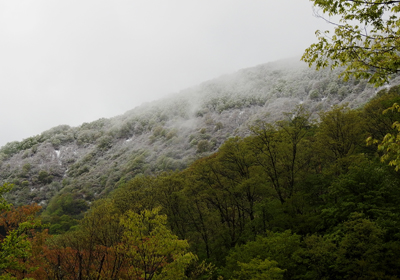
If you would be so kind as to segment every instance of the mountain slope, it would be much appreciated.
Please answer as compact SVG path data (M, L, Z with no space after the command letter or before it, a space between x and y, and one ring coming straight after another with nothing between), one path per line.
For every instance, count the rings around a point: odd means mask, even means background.
M171 170L182 169L197 158L214 152L228 137L249 135L248 125L259 119L273 122L283 117L283 113L292 111L301 104L317 117L317 111L329 109L334 104L348 103L350 107L358 107L375 95L377 90L363 82L354 80L345 82L337 78L339 71L317 71L308 68L305 64L291 60L285 60L261 65L243 70L208 81L158 101L145 104L114 118L102 119L76 127L64 125L59 126L19 142L11 142L0 149L0 181L14 183L15 187L8 197L13 203L20 204L35 202L45 206L55 194L70 193L75 200L91 201L106 194L123 182L141 174L148 174ZM394 78L393 83L399 83Z

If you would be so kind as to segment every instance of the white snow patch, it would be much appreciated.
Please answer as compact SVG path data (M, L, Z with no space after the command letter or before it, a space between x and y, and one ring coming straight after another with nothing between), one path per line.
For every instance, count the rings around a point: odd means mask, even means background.
M58 159L58 163L61 167L62 165L62 163L60 159L60 150L55 150L57 161Z
M46 200L43 200L38 203L40 206L46 205Z
M128 138L130 139L126 139L126 142L128 142L132 141L132 138Z

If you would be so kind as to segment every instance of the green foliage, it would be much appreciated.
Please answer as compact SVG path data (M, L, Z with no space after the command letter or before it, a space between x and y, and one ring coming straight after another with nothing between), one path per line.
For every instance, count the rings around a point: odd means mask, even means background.
M301 276L300 279L335 279L336 274L332 266L335 261L335 253L337 250L337 246L331 240L326 237L319 236L314 234L305 237L302 243L301 249L296 252L294 257L297 261L299 266L303 266L306 267Z
M321 121L319 125L315 139L314 148L318 150L318 153L320 164L329 167L325 172L338 175L346 171L348 167L353 161L357 160L357 152L362 151L365 145L365 123L359 111L352 110L346 106L334 106L331 111L319 113Z
M14 187L13 185L8 183L4 183L1 187L0 185L0 211L3 211L9 209L10 205L6 200L4 197L4 195L10 191Z
M105 151L111 148L113 140L112 136L108 135L105 135L96 140L97 144L97 148L102 151Z
M348 172L339 176L334 180L329 188L329 193L326 197L326 203L322 212L322 216L326 227L332 227L349 218L353 212L363 213L367 217L387 226L389 226L388 221L397 222L398 218L392 214L397 213L400 209L398 209L397 202L400 198L395 186L397 186L398 178L388 170L388 168L376 162L360 158L359 162L354 163L349 168ZM390 225L391 230L397 231Z
M1 236L0 243L0 279L18 279L13 277L15 271L21 271L25 274L36 269L35 267L29 267L25 262L28 258L32 256L32 243L30 239L30 231L43 226L40 221L35 219L34 215L29 215L25 218L23 213L18 213L17 218L11 214L10 217L6 214L10 209L10 205L5 201L3 195L11 189L13 185L5 184L0 187L0 194L1 198L0 203L0 207L2 219L4 219L4 216L9 217L5 222L2 220L2 230L6 231L5 236ZM21 259L25 261L21 263ZM28 278L24 278L25 280L29 280Z
M363 143L363 137L362 133L364 130L363 126L364 124L360 115L357 111L351 110L347 107L344 106L340 107L335 106L329 112L321 112L320 115L321 123L320 121L317 137L320 145L321 153L325 152L328 159L339 160L354 154L355 150Z
M329 65L333 68L341 66L347 66L341 75L347 80L352 76L356 78L367 78L369 82L378 86L382 85L390 79L390 75L398 72L400 58L397 50L399 47L397 39L400 27L398 14L400 10L397 1L382 1L378 0L372 1L327 0L312 0L315 7L320 9L328 17L339 17L339 21L335 25L334 35L330 35L328 31L322 32L318 30L316 34L319 43L312 44L305 52L302 59L311 65L315 64L317 69L325 67Z
M276 280L283 279L284 270L277 267L277 262L273 261L269 261L268 259L263 260L257 259L253 259L248 263L237 263L240 267L240 271L235 271L234 275L232 279L237 280Z
M47 207L42 216L45 222L51 224L49 229L51 234L58 234L63 233L69 230L73 226L77 225L77 219L81 219L83 215L88 209L88 203L84 200L78 197L75 197L70 194L65 193L60 195L54 196L50 201Z
M385 276L385 268L382 264L384 257L384 249L383 242L384 231L373 222L364 218L360 215L355 214L350 217L350 219L338 227L338 231L333 234L332 238L334 239L338 238L338 249L336 252L336 259L334 264L334 268L337 273L338 278L377 279L383 279Z
M116 207L123 213L129 210L138 211L143 210L147 208L154 208L156 204L155 198L152 192L156 190L155 186L156 186L157 179L150 176L138 176L128 182L111 194L115 202Z
M77 220L73 218L72 217L71 215L67 215L63 214L65 215L59 216L51 215L50 217L46 217L46 214L42 217L46 220L50 218L50 222L52 223L49 228L49 233L52 234L61 234L66 232L78 224Z
M378 227L385 229L380 238L386 238L396 245L400 210L397 204L400 199L396 191L398 177L375 159L373 154L365 155L363 143L366 127L361 121L361 111L352 110L347 107L334 107L330 112L321 113L321 123L314 125L309 122L307 113L301 108L287 115L287 119L273 125L261 122L252 128L254 134L245 138L231 138L222 145L217 153L198 160L183 172L161 174L157 176L140 176L120 187L113 196L117 208L124 212L130 209L139 214L147 208L162 207L160 211L168 216L168 226L179 238L187 239L191 249L202 260L207 260L222 268L221 275L227 278L246 279L272 277L288 279L335 279L350 274L353 268L346 267L341 259L344 242L345 231L341 230L356 212L362 213ZM386 243L382 241L382 251L394 255L397 249L389 250ZM387 257L381 264L386 272L392 263ZM396 267L387 274L394 275L398 272ZM351 262L357 263L355 254ZM207 133L206 128L199 133Z
M268 270L273 270L273 274L276 278L285 271L285 279L292 279L292 277L296 275L295 270L296 264L294 255L300 248L301 240L299 235L291 233L291 231L286 231L281 233L275 232L267 232L265 237L263 236L258 236L256 240L248 242L244 245L232 249L227 259L227 263L225 269L225 274L228 278L237 271L241 271L239 275L243 274L243 270L254 270L250 273L255 273L256 266L267 266ZM243 265L247 263L247 267ZM238 278L241 279L248 279L246 278Z
M202 153L206 152L210 150L211 146L208 140L200 140L197 144L197 153Z
M363 117L365 120L366 129L370 137L378 140L382 140L384 136L388 133L395 134L397 130L392 126L395 121L400 121L400 115L394 110L385 110L390 107L395 103L400 103L400 86L393 86L393 87L379 91L376 96L363 107Z
M123 251L127 250L131 267L130 274L141 279L185 279L185 269L195 258L194 254L186 252L189 246L187 242L179 239L169 231L166 225L166 216L158 215L159 209L152 210L144 210L140 215L129 210L121 220L121 224L126 228L123 235L123 244L120 246Z
M16 141L10 142L3 146L0 150L0 154L6 159L7 159L20 152L31 148L34 149L39 144L45 141L46 139L41 136L37 135L37 136L30 137L25 139L20 142Z
M52 182L53 178L53 176L46 171L45 170L41 170L38 174L38 178L39 182L41 182L43 184L48 184Z
M28 163L24 164L21 171L20 176L23 177L27 178L29 175L30 170L31 172L32 166L32 165Z
M9 269L14 269L19 270L23 269L23 265L18 262L18 259L23 258L28 258L31 254L31 243L27 239L27 237L24 233L29 229L31 229L36 225L29 222L25 222L20 224L18 228L8 233L6 237L0 244L0 272Z
M282 203L291 198L295 192L297 183L302 173L306 171L307 165L305 164L311 156L307 138L307 134L310 127L309 119L310 115L305 111L303 107L299 107L294 112L287 114L288 120L278 122L276 126L262 122L251 128L252 131L256 136L252 145L251 149L256 158L257 163L262 167L264 172L279 198Z
M396 171L400 169L400 159L399 155L400 147L399 149L400 137L400 122L396 120L392 125L392 126L395 131L394 133L387 133L382 140L374 139L370 137L366 140L370 144L378 144L378 150L384 153L381 158L382 161L388 161L389 165L395 167ZM389 112L400 112L400 105L394 103L391 107L382 112L385 113Z

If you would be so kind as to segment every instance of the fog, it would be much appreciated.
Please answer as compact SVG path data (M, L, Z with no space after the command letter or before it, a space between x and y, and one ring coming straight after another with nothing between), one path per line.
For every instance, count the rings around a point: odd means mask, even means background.
M330 28L326 22L313 16L311 2L295 0L278 1L262 0L242 1L236 0L202 0L194 1L174 0L122 1L80 0L56 1L0 1L0 127L1 131L0 146L10 141L19 141L60 124L75 126L101 118L115 116L142 104L213 78L248 67L293 56L300 56L306 47L315 41L315 30Z

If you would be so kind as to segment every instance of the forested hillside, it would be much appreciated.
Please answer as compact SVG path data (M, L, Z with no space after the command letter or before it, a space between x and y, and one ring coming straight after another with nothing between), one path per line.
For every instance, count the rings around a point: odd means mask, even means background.
M293 60L278 61L246 69L208 81L160 100L145 104L114 118L102 119L76 127L61 125L24 140L10 143L0 148L0 280L132 280L273 280L400 279L400 93L398 1L328 1L312 0L316 15L334 24L334 31L316 31L317 41L306 50L302 58L315 70ZM347 82L338 78L340 72Z
M215 152L199 158L180 170L161 172L157 174L140 174L125 182L120 181L107 196L95 201L81 220L77 221L77 209L83 212L85 202L81 199L82 209L77 208L78 201L64 193L51 202L40 217L50 225L44 225L34 218L40 211L39 205L8 207L4 201L0 201L3 211L0 222L6 238L2 240L3 255L0 261L2 271L19 279L30 277L37 279L288 279L397 279L400 274L400 194L398 190L400 175L386 162L382 162L376 145L389 133L395 135L398 131L391 125L400 119L400 113L386 108L400 101L400 85L381 91L364 106L352 109L345 105L334 105L328 110L318 112L318 122L304 106L298 106L275 122L258 119L248 126L246 136L229 137ZM0 190L0 194L7 192L10 186L6 184Z
M272 123L284 117L283 113L292 111L296 106L301 104L312 114L312 118L318 118L318 112L328 110L334 104L349 104L350 108L359 107L376 94L376 90L362 81L352 80L346 83L337 78L339 72L317 71L307 68L305 64L292 59L262 65L247 69L209 81L189 89L184 90L167 98L140 106L120 116L110 119L102 119L76 127L62 125L18 142L11 142L0 149L0 182L12 182L16 186L7 198L17 205L35 202L46 207L52 198L76 201L77 213L87 208L89 202L105 195L120 185L141 174L148 175L170 170L182 170L196 159L213 153L230 137L238 136L243 137L250 134L249 126L260 120Z

